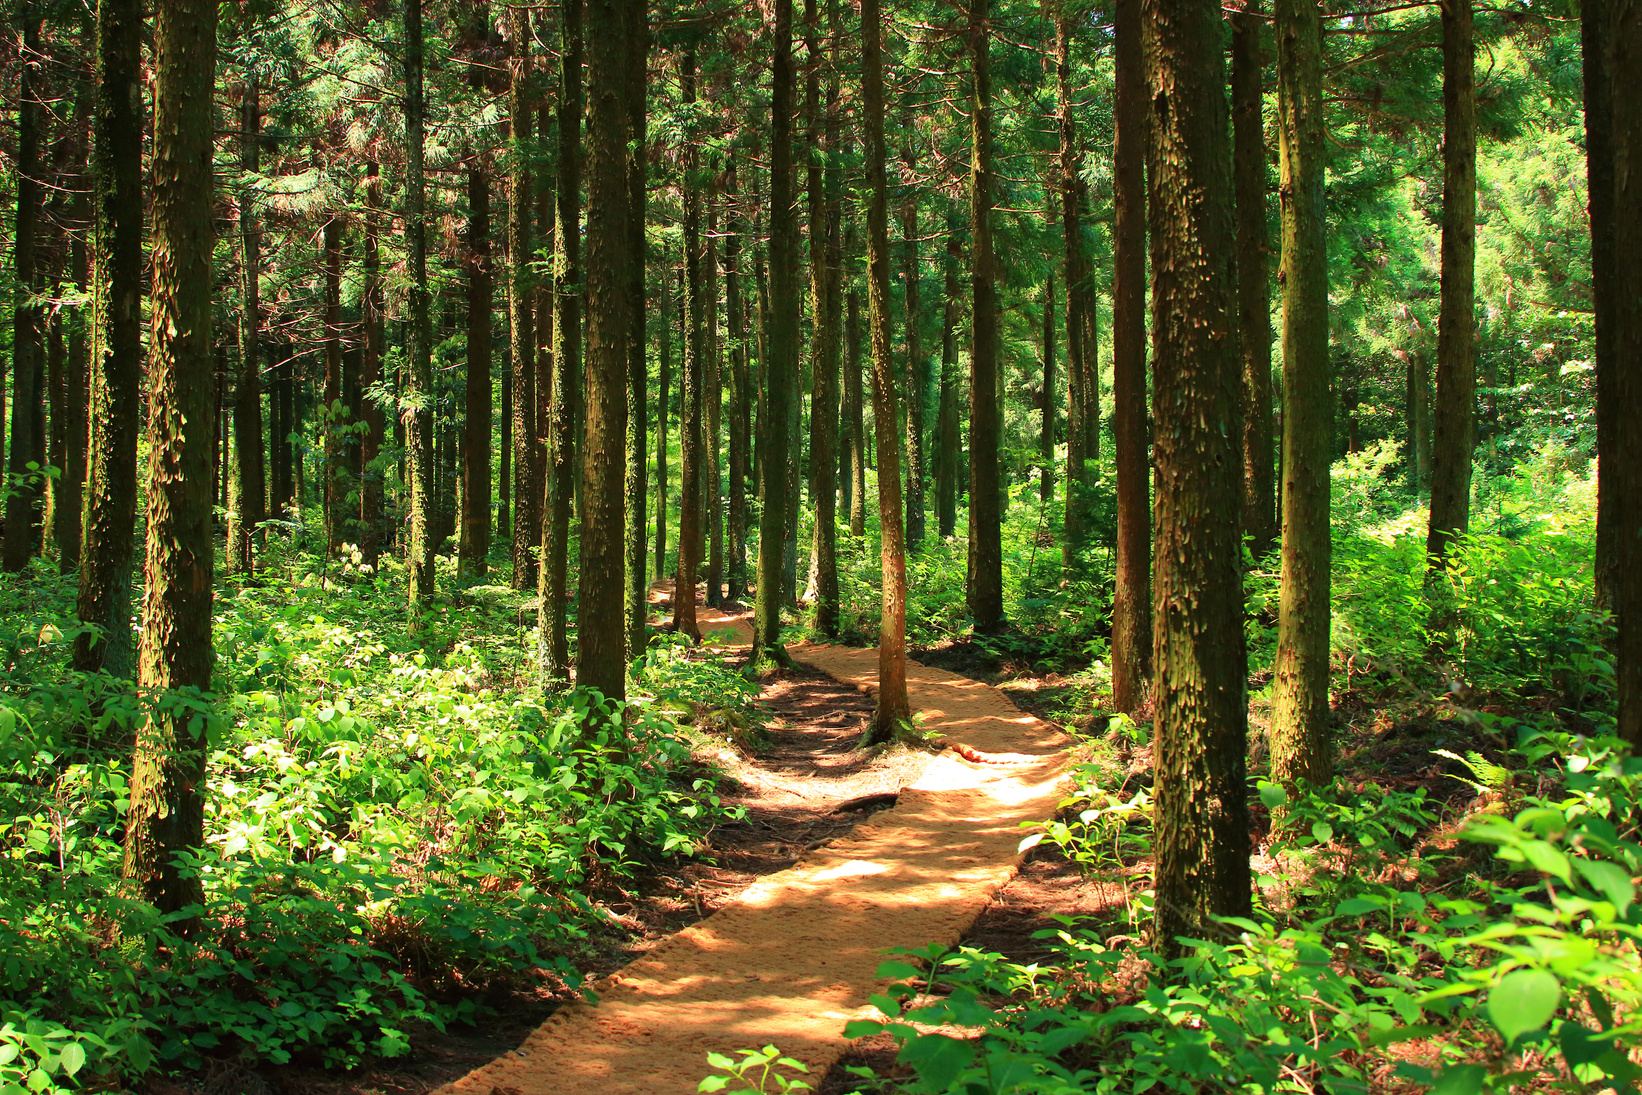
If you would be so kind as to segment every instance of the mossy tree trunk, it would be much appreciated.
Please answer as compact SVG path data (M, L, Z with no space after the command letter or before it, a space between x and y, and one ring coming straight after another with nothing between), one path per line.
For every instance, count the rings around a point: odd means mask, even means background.
M535 105L531 84L533 73L529 48L533 34L531 9L517 5L507 9L510 47L508 100L510 121L507 240L508 260L509 353L507 442L511 475L511 523L512 587L521 590L535 587L541 526L539 507L543 487L538 477L535 309L537 282L530 265L534 254L533 225L534 180L531 166Z
M38 550L44 493L40 486L42 467L28 468L36 459L36 417L43 395L38 382L43 321L40 305L36 303L38 237L42 230L43 197L41 143L41 87L45 60L40 48L41 14L31 0L18 0L21 46L17 129L17 187L13 260L14 264L12 362L12 397L7 468L10 489L5 498L5 530L0 559L6 571L19 573Z
M149 704L139 721L133 757L122 876L131 894L169 915L202 902L201 880L178 857L203 845L205 772L211 722L213 552L210 458L211 443L214 184L212 171L217 5L209 0L159 0L155 21L155 135L151 171L153 189L152 304L149 361L147 542L138 683ZM198 925L195 917L180 922L185 933Z
M683 168L683 234L685 292L684 317L685 336L680 412L681 434L681 480L679 538L673 602L673 624L676 631L699 641L700 633L696 620L697 585L703 550L704 486L705 323L702 276L701 190L699 148L694 140L687 140ZM686 49L681 58L682 100L687 110L696 100L696 57L693 49Z
M1305 783L1321 788L1332 778L1332 745L1329 735L1330 580L1331 570L1330 502L1333 422L1330 389L1328 254L1324 181L1326 156L1322 85L1322 16L1317 0L1276 0L1274 11L1278 61L1281 165L1284 417L1281 582L1270 738L1273 774L1294 793ZM1245 393L1250 372L1245 354Z
M406 150L405 231L409 270L409 313L405 329L407 366L407 398L401 414L408 447L410 492L407 555L409 575L408 597L413 617L432 599L435 581L435 542L431 525L436 504L434 496L433 403L435 397L431 361L424 156L424 117L422 0L404 0L404 58Z
M492 310L494 293L490 235L490 171L481 158L468 167L468 219L466 235L467 293L467 356L465 376L462 477L463 497L458 553L460 572L466 581L481 581L486 574L491 535Z
M647 208L647 84L650 37L646 4L632 4L626 14L633 23L628 45L631 54L624 71L630 139L627 162L628 208L628 334L625 499L626 613L626 654L629 662L645 652L648 609L647 524L648 468L648 393L645 224Z
M1269 287L1266 255L1268 248L1266 143L1264 131L1261 41L1265 22L1261 17L1259 0L1249 0L1244 9L1229 16L1233 29L1231 83L1232 96L1238 281L1238 324L1244 382L1245 422L1243 438L1244 488L1244 526L1256 558L1269 552L1276 540L1271 383L1271 335Z
M977 631L996 631L1004 625L999 452L1002 411L998 398L998 303L993 235L994 169L989 0L969 0L966 35L972 68L970 104L971 130L971 261L973 306L970 402L970 499L968 571L968 606ZM881 466L888 454L880 450L878 458Z
M1155 941L1167 954L1180 951L1179 938L1215 931L1211 916L1251 916L1246 757L1247 712L1240 541L1242 376L1234 339L1234 247L1225 69L1221 47L1222 14L1218 0L1143 0L1146 97L1151 104L1148 148L1156 432L1155 753L1154 825L1156 854Z
M236 512L229 548L231 568L248 575L253 571L253 544L259 524L266 519L266 495L262 411L260 309L261 233L258 221L253 183L246 179L239 197L239 232L241 304L239 330L239 360L233 417L237 473L234 507ZM248 177L260 171L260 86L254 70L241 89L240 167Z

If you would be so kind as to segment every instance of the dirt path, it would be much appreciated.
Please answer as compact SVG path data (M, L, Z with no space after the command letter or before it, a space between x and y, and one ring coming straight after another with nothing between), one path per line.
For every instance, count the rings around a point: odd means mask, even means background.
M879 813L787 869L756 882L735 900L593 987L600 1001L563 1007L513 1051L441 1090L456 1095L553 1095L693 1092L707 1070L706 1053L773 1044L806 1063L817 1078L844 1052L843 1025L869 1012L867 997L882 987L875 971L887 947L954 943L1017 870L1022 822L1042 821L1056 809L1066 740L1056 730L1014 708L997 690L954 674L909 664L909 692L925 727L965 752L943 751L900 796L894 808ZM795 660L867 691L877 680L877 651L802 645L791 650ZM748 619L701 609L703 633L728 631L744 643L749 636Z

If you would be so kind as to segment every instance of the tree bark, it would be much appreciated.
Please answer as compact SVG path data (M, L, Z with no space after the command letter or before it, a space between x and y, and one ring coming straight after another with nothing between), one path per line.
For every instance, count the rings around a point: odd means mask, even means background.
M706 202L707 222L704 244L703 287L705 313L704 410L703 486L705 498L707 557L705 602L709 607L717 607L722 600L723 552L723 486L720 472L723 374L723 358L719 315L718 218L717 169L715 164Z
M12 574L21 571L39 548L43 498L41 466L31 471L27 465L37 461L36 411L43 395L38 383L43 322L40 307L33 299L38 290L36 254L42 225L41 88L45 59L40 46L41 15L31 0L20 0L21 57L18 108L17 194L13 256L14 263L12 368L12 393L8 479L18 485L6 495L2 566Z
M970 436L970 493L968 606L977 632L997 631L1003 624L1002 558L999 451L1002 409L998 401L997 295L992 220L994 181L991 78L989 36L989 0L969 0L967 36L973 71L971 95L972 341ZM881 466L888 455L881 448L877 459Z
M672 387L671 365L672 333L670 307L672 290L670 269L664 262L658 301L658 314L660 331L659 350L659 389L657 397L657 413L656 508L654 574L659 578L665 574L665 560L667 549L668 485L668 420Z
M938 533L944 539L955 535L956 505L959 492L961 445L959 402L960 377L957 354L957 330L961 317L959 274L962 253L956 212L949 209L947 216L947 243L944 265L944 307L942 345L942 365L938 419L939 444L936 473L938 484L937 515Z
M213 539L209 465L212 385L213 208L212 141L217 5L209 0L159 0L155 21L155 106L153 158L153 275L149 370L147 546L138 687L154 698L139 722L133 758L122 876L131 894L169 915L203 901L200 879L177 863L179 853L202 846L206 762L212 722L217 718L208 698L212 674ZM196 916L181 920L184 933L198 927Z
M877 708L865 743L886 741L901 734L912 716L907 692L905 639L906 567L898 446L894 364L891 350L890 259L888 239L883 67L881 42L882 24L879 0L862 0L863 123L868 196L868 291L874 420L879 452L878 490L881 527L881 563L882 603L878 654L879 676ZM975 0L971 33L984 36L985 0ZM987 198L976 203L983 216L991 215ZM977 84L984 82L985 61L977 65ZM978 92L976 102L986 104L987 96ZM985 54L984 37L977 52ZM983 182L981 194L991 193Z
M1145 302L1147 233L1146 188L1147 76L1142 41L1141 0L1117 0L1115 42L1113 308L1113 422L1117 507L1117 543L1111 650L1113 705L1117 711L1134 712L1145 702L1152 644L1151 597L1151 505L1148 478L1148 455Z
M1325 195L1325 129L1322 86L1322 13L1317 0L1276 0L1274 15L1278 58L1281 167L1284 419L1281 578L1270 739L1273 773L1294 795L1304 786L1326 787L1333 771L1329 694L1331 598L1330 476L1332 427L1329 342L1329 284ZM1243 365L1245 395L1252 399L1251 373L1246 346ZM1253 508L1245 483L1245 515ZM1246 472L1249 430L1243 433ZM1248 318L1240 292L1240 321Z
M1054 275L1052 270L1046 280L1043 315L1042 383L1042 410L1040 438L1040 479L1039 486L1040 502L1047 506L1054 498L1055 419L1056 415L1055 384L1055 304L1056 288Z
M1635 0L1610 0L1612 61L1611 140L1614 172L1613 211L1630 211L1630 215L1614 216L1612 321L1615 407L1612 421L1628 424L1614 437L1613 454L1617 552L1613 604L1619 627L1617 669L1618 734L1636 750L1642 750L1642 432L1634 427L1642 411L1642 220L1633 212L1642 206L1642 4Z
M239 198L239 234L241 309L239 328L239 365L233 414L237 475L230 567L248 576L252 572L254 543L258 527L266 518L266 490L263 447L260 318L261 231L257 219L253 182L244 180ZM240 166L243 173L252 176L260 170L260 87L254 70L241 90Z
M384 536L382 511L384 475L377 465L384 433L384 416L381 407L370 392L382 379L385 303L380 264L378 235L383 202L379 167L373 160L366 167L366 208L364 216L363 263L363 285L361 295L361 315L362 339L359 382L362 393L361 414L365 428L360 438L360 545L362 562L374 569L377 565Z
M508 447L510 451L512 507L511 551L513 565L512 588L532 589L536 584L541 523L539 508L543 487L538 475L536 404L536 340L534 306L538 283L529 265L535 255L532 234L534 186L531 163L534 104L531 92L531 10L523 5L508 8L511 57L509 64L509 111L511 122L508 223L508 297L510 332Z
M99 636L82 635L75 640L74 667L81 672L104 670L119 678L130 677L133 667L130 591L135 532L137 431L139 418L141 282L143 267L143 239L141 50L142 6L135 0L98 0L95 68L96 91L92 156L93 228L88 483L77 612L80 619L101 629Z
M406 166L405 227L410 283L410 313L405 331L408 368L406 409L401 412L409 450L410 505L407 556L409 576L408 596L413 619L432 598L435 580L435 542L431 525L434 507L433 401L435 396L431 363L430 296L428 279L425 198L422 0L404 0L405 42L403 65L405 88Z
M1598 513L1594 561L1595 601L1598 608L1610 608L1619 575L1617 569L1618 545L1613 537L1618 527L1618 498L1612 476L1600 474L1615 461L1615 446L1620 428L1615 413L1617 409L1616 362L1613 356L1614 321L1615 231L1612 76L1608 66L1609 34L1614 0L1581 0L1581 29L1590 241L1591 293L1595 331L1596 405L1598 468Z
M1244 488L1243 521L1253 555L1263 557L1274 546L1276 534L1272 440L1270 289L1268 277L1267 177L1263 109L1260 0L1249 0L1243 9L1229 16L1233 28L1231 77L1238 278L1238 324L1244 382L1245 422L1243 438Z
M1240 554L1242 385L1234 338L1233 270L1235 261L1225 69L1221 48L1222 16L1218 0L1143 0L1147 99L1152 103L1147 160L1152 233L1155 441L1156 450L1155 749L1156 946L1178 954L1181 937L1216 931L1210 917L1252 915L1246 787L1246 670Z
M840 607L836 536L838 411L840 394L840 247L839 91L835 74L828 80L824 119L821 115L819 71L823 64L813 3L809 5L807 44L811 62L808 86L812 131L824 125L824 147L814 138L808 175L812 318L813 322L810 461L811 497L814 508L813 555L815 570L812 576L816 628L831 639L839 635ZM831 5L834 74L841 62L836 3Z
M852 286L847 297L846 341L847 349L844 365L843 427L848 439L850 453L849 484L849 510L850 534L857 538L865 536L865 483L866 461L864 434L861 346L860 291Z
M792 412L798 349L796 239L792 213L792 117L793 113L792 0L773 0L771 181L770 186L770 289L767 354L764 366L766 436L758 467L761 514L756 583L755 620L751 656L754 661L767 656L782 664L790 661L780 640L783 556L787 537L788 458L792 443Z
M635 136L631 68L642 60L636 42L644 16L643 0L590 0L587 6L588 71L587 284L588 311L578 620L577 685L617 702L625 701L627 628L625 583L627 388L634 330L630 313L635 261L631 224L629 146Z
M458 553L460 572L465 580L477 582L485 577L491 537L491 501L492 333L493 279L490 236L490 179L488 167L481 160L470 166L467 174L469 212L466 243L467 277L467 350L464 417L463 500Z
M568 0L563 7L560 99L558 105L558 183L554 213L556 269L551 397L547 428L549 473L542 516L539 627L544 677L553 687L569 684L570 670L566 629L569 537L577 474L577 421L581 414L582 361L580 151L584 104L582 69L584 55L583 0Z
M631 4L625 16L633 22L628 45L631 54L625 65L626 105L630 135L626 167L628 192L628 357L626 387L625 558L626 655L628 663L645 653L648 606L647 530L648 458L647 326L646 317L647 259L645 238L647 187L647 89L650 36L646 3Z
M1444 569L1454 540L1468 531L1472 457L1474 444L1475 362L1474 356L1475 302L1476 141L1474 47L1472 0L1446 0L1442 9L1444 85L1444 195L1442 219L1441 280L1436 397L1434 401L1430 515L1427 554L1432 571Z
M90 372L86 334L89 323L83 320L71 326L64 388L65 444L64 474L60 484L57 537L60 574L68 574L79 570L84 496L87 468L87 403ZM79 293L84 297L88 295L89 281L87 267L86 232L75 233L70 246L70 262ZM86 225L90 215L84 200L90 173L81 171L81 189L73 201L73 221L79 225ZM89 140L84 151L89 153ZM89 111L84 116L89 121Z
M702 278L701 190L699 149L694 140L687 140L683 173L683 253L686 296L684 310L684 359L681 389L681 483L679 538L673 602L673 625L676 631L699 642L700 632L696 620L697 581L702 560L704 493L705 488L703 418L705 399L704 305ZM681 56L682 99L687 110L696 100L696 56L692 47Z
M748 413L750 390L746 320L741 288L741 245L744 223L738 211L727 228L725 240L726 312L727 316L730 371L728 474L727 581L726 601L739 604L747 595L746 538L748 525L746 501L749 449ZM739 210L736 161L732 155L726 174L726 200L732 210Z
M906 542L908 551L917 551L925 532L925 377L926 370L920 338L921 309L919 299L918 205L916 189L909 183L902 209L903 267L906 324L905 337L907 349L905 403L906 433ZM915 127L909 110L903 120L905 140L903 155L908 178L916 178L918 172Z
M336 559L345 535L345 511L346 486L343 480L343 431L350 415L342 400L343 376L343 351L341 321L341 283L342 249L340 216L334 212L323 228L325 373L322 414L324 469L323 496L323 516L327 559Z

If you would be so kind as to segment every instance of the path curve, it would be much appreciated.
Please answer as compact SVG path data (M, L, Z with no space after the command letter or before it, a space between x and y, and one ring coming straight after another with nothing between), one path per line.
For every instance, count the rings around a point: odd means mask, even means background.
M693 1093L708 1070L705 1054L773 1044L807 1064L816 1082L848 1047L841 1030L849 1019L876 1014L866 1001L885 984L875 976L886 947L955 943L1020 866L1021 822L1040 822L1052 816L1060 796L1067 738L1049 725L1018 710L996 689L956 674L908 662L910 705L926 727L960 750L946 749L896 803L789 868L753 883L739 898L592 987L600 1002L571 1004L557 1011L517 1049L441 1089L441 1095L614 1095L618 1093ZM790 650L795 660L865 690L877 688L877 650L803 644ZM702 633L730 631L744 644L751 637L746 618L700 609Z

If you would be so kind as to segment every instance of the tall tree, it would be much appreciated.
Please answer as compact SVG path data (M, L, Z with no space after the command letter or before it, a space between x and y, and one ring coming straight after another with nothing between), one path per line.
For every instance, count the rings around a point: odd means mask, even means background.
M643 18L643 0L593 0L587 5L588 73L587 267L588 333L578 627L577 684L618 702L625 699L627 629L625 611L625 491L629 351L634 332L630 312L634 265L629 148L635 134L631 68L643 64L637 41Z
M323 516L327 558L336 558L344 539L346 515L345 511L346 485L344 481L343 432L349 413L343 405L343 336L341 314L342 248L342 223L339 215L333 213L322 229L324 280L324 342L325 366L321 417L323 440Z
M142 135L144 130L141 57L142 5L135 0L98 0L92 162L93 207L92 283L88 481L77 614L82 621L99 627L101 635L82 634L75 641L74 663L76 670L128 676L133 669L130 596L136 501L136 467L141 367L140 308L143 255Z
M838 98L836 53L828 84L824 120L820 102L821 38L814 0L808 0L806 7L806 43L810 61L806 93L811 132L808 177L811 295L813 321L810 461L811 497L815 512L812 574L817 630L835 639L839 629L839 589L836 554L836 453L840 373L839 320L842 313L836 298L841 282L837 275L838 229ZM835 51L841 47L834 16L831 37ZM825 142L817 135L824 125Z
M381 381L385 331L385 300L381 274L378 235L383 203L379 165L373 160L366 167L361 298L360 302L362 337L359 383L364 396L360 402L364 429L360 437L360 545L362 561L373 568L377 565L383 536L382 511L384 477L377 464L384 436L384 418L381 407L371 390Z
M747 593L746 555L747 515L746 492L749 458L748 412L750 392L747 328L742 296L742 240L745 222L739 210L736 161L732 154L726 173L726 198L732 217L725 238L727 339L730 349L729 439L728 468L727 551L727 600L738 604Z
M993 108L990 57L989 0L969 0L967 41L972 67L970 107L971 126L972 314L970 445L970 488L968 606L977 631L995 631L1003 625L1002 559L999 448L1002 420L999 392L997 319L998 304L993 243L994 159L992 121ZM878 459L882 465L886 454L880 451Z
M648 426L646 293L647 109L646 95L650 41L646 3L632 4L626 16L634 22L628 44L631 54L624 68L629 135L627 168L628 202L628 340L625 496L626 615L628 661L645 653L648 609L648 584L646 506L648 490Z
M719 310L719 259L718 255L719 213L718 172L716 162L709 174L702 272L705 328L704 337L705 353L703 375L704 412L703 425L703 488L706 518L706 604L716 608L722 600L723 550L723 498L721 469L723 358Z
M865 487L866 457L862 391L860 293L853 285L847 293L845 334L846 350L843 365L843 386L841 434L848 439L849 455L849 512L850 534L857 538L865 536Z
M1220 4L1215 0L1144 0L1145 89L1151 105L1147 163L1151 222L1156 472L1155 727L1156 941L1166 952L1179 950L1178 938L1211 930L1210 916L1249 916L1252 909L1246 781L1247 705L1240 550L1241 474L1241 375L1233 338L1232 276L1235 258L1231 203L1229 130Z
M668 420L672 384L671 359L672 338L670 308L671 294L671 269L664 263L662 267L661 289L657 297L660 334L658 350L659 391L657 397L656 477L657 481L654 572L658 579L664 575L667 544L668 488Z
M683 169L683 253L686 296L684 310L684 360L680 402L681 448L681 484L678 552L673 601L673 624L676 631L699 641L700 631L696 621L697 580L702 560L704 501L705 310L702 279L703 245L701 227L702 204L699 147L695 140L687 138ZM682 100L687 112L697 100L696 54L692 45L680 57Z
M1612 210L1632 212L1614 217L1612 346L1614 414L1610 421L1628 424L1617 431L1613 449L1617 557L1612 602L1619 626L1617 669L1618 732L1636 750L1642 750L1642 432L1633 426L1642 412L1642 219L1633 214L1642 204L1642 1L1610 0L1610 23L1612 58L1611 140L1614 185Z
M1145 288L1147 235L1146 201L1147 77L1142 41L1141 0L1116 0L1115 37L1113 307L1113 433L1117 505L1117 542L1111 649L1113 704L1118 711L1133 712L1145 702L1151 650L1151 510L1147 455Z
M153 700L139 721L133 758L122 874L133 894L167 914L201 902L200 876L181 864L179 854L203 844L205 772L211 712L213 565L211 474L213 187L212 158L217 5L206 0L159 0L155 22L155 138L153 148L153 275L149 370L147 544L138 685Z
M1330 472L1333 425L1330 389L1328 266L1324 181L1326 153L1322 87L1322 16L1318 0L1276 0L1274 13L1278 56L1282 211L1283 359L1283 510L1280 602L1270 737L1273 773L1293 791L1305 782L1321 788L1332 776L1329 693L1331 536L1330 531ZM1245 353L1245 382L1250 374Z
M938 417L937 422L938 443L936 459L938 533L944 539L955 535L956 505L959 492L961 438L959 415L959 391L961 384L958 366L957 329L961 319L961 307L959 277L962 249L956 212L949 207L946 219L947 244L944 259L944 306L942 336L942 358Z
M1441 295L1438 336L1437 389L1434 400L1430 515L1427 554L1432 569L1444 568L1454 540L1468 530L1474 434L1475 370L1474 345L1475 326L1476 124L1473 0L1446 0L1442 7L1444 127L1443 153L1444 183L1441 254Z
M879 680L876 712L866 738L868 742L884 741L896 736L911 716L906 677L905 624L906 594L906 565L899 462L894 362L891 350L890 275L884 123L885 101L881 39L883 22L878 0L862 0L862 35L863 127L866 163L868 242L868 291L874 420L879 466L878 487L881 534L882 604L878 652ZM971 28L984 27L984 7Z
M909 550L916 550L921 544L925 529L925 445L924 362L920 333L918 191L909 181L902 205L903 275L905 303L906 381L905 395L906 441L906 540ZM915 125L909 109L903 117L903 164L908 179L916 178L918 170Z
M780 640L781 577L786 536L788 453L792 446L792 405L798 351L796 241L792 212L792 123L793 107L792 0L774 0L772 55L772 121L769 258L770 272L767 355L764 361L767 431L758 465L761 510L752 658L769 657L783 664L790 661Z
M465 257L467 268L467 314L463 456L463 501L458 552L460 572L465 579L476 582L486 574L491 535L491 503L492 331L493 279L490 237L490 172L480 152L467 170L468 208Z
M58 483L56 536L60 574L69 574L79 569L87 456L87 404L90 373L86 337L87 324L83 321L71 326L62 409L67 438L62 480ZM87 197L89 175L82 158L77 190L71 206L73 222L82 229L73 235L70 245L70 265L80 296L86 298L89 287L85 226L90 218ZM79 111L83 124L81 156L89 152L89 129L90 111Z
M1613 358L1614 274L1614 166L1612 142L1612 76L1609 69L1609 38L1613 0L1581 0L1581 40L1590 250L1590 276L1597 392L1597 445L1599 469L1613 466L1619 430L1616 421L1616 366ZM1616 580L1618 501L1612 476L1598 474L1598 514L1594 560L1595 600L1599 607L1610 607Z
M580 128L584 111L583 78L584 43L583 24L584 0L569 0L563 5L558 132L558 185L554 203L556 287L554 292L552 378L547 430L549 467L546 502L542 517L539 627L544 675L552 684L568 683L570 671L566 626L570 521L576 488L577 419L580 412L582 336L580 227L581 199Z
M405 87L404 121L406 133L405 230L410 281L409 294L410 313L404 330L408 365L407 397L401 414L409 455L410 500L407 557L409 576L408 600L414 615L431 599L434 590L436 543L430 525L434 503L433 430L433 377L431 361L430 296L427 266L427 236L424 154L424 53L422 0L405 0L403 76Z
M236 512L229 552L231 568L249 575L253 566L253 542L256 531L266 516L262 408L260 313L261 232L257 217L254 176L260 171L260 85L255 69L248 73L241 90L240 164L242 177L238 206L241 309L239 328L239 358L233 418L237 473L234 507Z
M543 490L537 471L536 376L534 314L536 286L530 265L533 255L533 180L531 166L534 102L530 46L533 35L530 8L520 5L508 8L510 135L508 225L509 389L511 414L507 424L512 476L512 587L518 590L536 586L537 552L541 530L539 507Z
M1051 270L1046 280L1042 325L1042 401L1039 446L1039 501L1047 505L1054 498L1054 478L1056 401L1055 396L1055 356L1056 352L1055 307L1056 290L1054 274Z
M1264 556L1275 543L1276 532L1272 442L1271 357L1271 325L1266 253L1268 248L1266 151L1264 128L1261 37L1265 23L1260 10L1260 0L1247 0L1243 8L1228 15L1233 29L1231 79L1238 280L1238 326L1244 381L1245 423L1243 440L1244 488L1243 522L1254 556Z
M36 417L43 395L39 386L42 316L37 297L37 246L42 227L43 196L41 143L43 71L46 59L40 50L41 15L31 0L20 0L18 10L21 34L21 59L18 110L17 194L13 254L15 283L13 290L12 391L8 477L16 485L6 496L2 566L9 572L21 571L38 548L40 539L43 461L36 461Z

